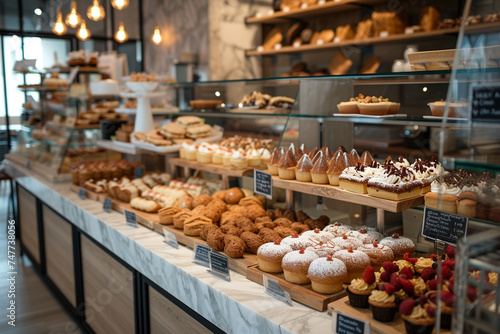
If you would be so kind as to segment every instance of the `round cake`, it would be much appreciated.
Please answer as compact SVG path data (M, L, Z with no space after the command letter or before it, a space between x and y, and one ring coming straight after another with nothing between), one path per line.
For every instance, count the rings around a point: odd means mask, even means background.
M337 246L344 250L349 248L356 249L362 246L364 244L360 240L354 237L349 237L346 235L341 236L343 237L337 237L335 238L331 241L333 245Z
M275 242L271 242L264 244L258 248L257 252L258 262L260 270L267 272L273 273L282 272L283 270L281 264L283 257L288 253L294 250L288 245L283 244L279 241Z
M300 236L296 233L291 236L286 237L280 242L283 244L288 245L294 250L299 250L302 248L306 249L310 246L312 246L316 245L316 243L310 239L305 237Z
M391 237L387 237L381 240L380 243L381 245L385 245L391 248L394 254L395 260L402 259L405 253L409 253L410 257L415 251L415 247L413 241L407 238L399 236L399 234L395 233Z
M301 236L305 238L309 238L316 241L324 243L328 242L330 240L334 239L334 235L328 232L322 231L320 229L316 228L316 229L303 232Z
M341 250L335 253L334 257L342 261L345 265L347 269L347 275L346 279L343 283L350 283L354 279L361 278L362 274L366 267L370 266L370 260L367 254L363 252L350 248L346 250Z
M365 244L358 248L357 250L361 251L367 254L370 260L370 262L373 267L375 271L379 271L381 267L383 262L388 261L392 262L394 259L394 255L392 249L389 247L384 245L380 245L375 241L371 244Z
M311 263L308 270L308 276L311 281L311 285L313 290L319 293L326 294L333 294L342 291L343 287L343 282L346 281L347 273L347 269L345 265L342 261L331 257L325 258L318 258Z
M282 260L282 266L285 278L287 281L298 284L307 284L311 282L307 275L310 264L315 260L320 257L314 252L305 250L302 247L302 249L290 252L285 255Z
M333 234L336 237L340 237L347 233L351 231L351 230L350 226L344 225L337 222L336 223L328 225L323 229L324 232L328 232Z
M320 243L313 246L309 246L306 250L315 252L319 257L327 257L332 256L338 251L342 249L336 246L335 246L330 243Z
M352 232L357 232L357 234L355 237L365 244L372 244L372 243L377 240L370 234L369 234L367 230L362 229L358 231L354 231Z

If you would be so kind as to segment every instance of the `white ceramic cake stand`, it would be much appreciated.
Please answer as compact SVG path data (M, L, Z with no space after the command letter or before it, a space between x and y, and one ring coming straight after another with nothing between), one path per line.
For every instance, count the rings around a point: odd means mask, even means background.
M128 98L133 98L137 99L137 108L135 120L134 132L143 132L155 129L154 128L154 124L153 117L150 104L150 98L155 97L160 97L166 94L164 92L144 93L141 94L137 93L132 93L124 92L119 95Z

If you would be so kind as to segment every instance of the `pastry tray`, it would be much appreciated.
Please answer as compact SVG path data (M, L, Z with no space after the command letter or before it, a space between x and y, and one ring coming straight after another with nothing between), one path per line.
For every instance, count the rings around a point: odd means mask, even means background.
M178 152L182 145L183 144L179 144L167 146L156 146L150 143L144 142L145 141L135 139L133 132L131 135L131 143L137 148L158 153L171 153ZM194 143L211 142L216 142L220 140L223 136L223 132L212 129L212 136L196 140Z
M344 114L336 113L332 116L339 117L358 118L372 118L376 119L393 118L407 118L407 114L396 114L380 115L376 115L356 114Z
M424 119L439 120L443 120L446 118L442 116L423 116ZM469 119L465 118L461 118L449 117L448 116L447 121L466 121Z

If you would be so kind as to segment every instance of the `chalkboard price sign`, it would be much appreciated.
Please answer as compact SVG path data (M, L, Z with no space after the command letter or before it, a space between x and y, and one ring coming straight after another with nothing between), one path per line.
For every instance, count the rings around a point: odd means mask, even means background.
M210 263L210 272L228 281L230 281L230 276L228 258L226 255L215 252L211 252L209 253Z
M133 227L138 228L138 226L137 222L136 215L135 213L127 210L125 210L125 212L126 224Z
M254 192L263 196L269 199L272 199L272 175L263 172L256 169L254 169Z
M436 210L426 207L424 215L422 234L425 238L433 240L439 240L447 243L455 246L458 240L466 235L468 223L468 218L464 216Z
M340 334L368 334L372 331L368 323L344 314L337 312L333 312L333 333Z
M472 111L471 116L473 121L477 121L500 120L500 85L473 85L471 88L471 107Z

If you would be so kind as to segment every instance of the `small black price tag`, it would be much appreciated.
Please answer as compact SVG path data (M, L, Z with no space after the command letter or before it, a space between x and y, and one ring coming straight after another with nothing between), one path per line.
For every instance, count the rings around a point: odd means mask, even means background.
M369 323L346 315L337 311L332 312L333 320L333 333L340 334L367 334L371 333L371 329Z
M422 230L422 236L433 241L439 240L448 243L446 244L456 245L457 241L466 235L468 223L468 218L464 216L441 211L425 207L424 218Z
M79 188L79 190L78 195L80 199L85 199L86 197L86 190L83 188Z
M112 205L112 200L109 198L105 198L103 205L103 209L105 212L110 213Z
M470 98L471 102L471 117L473 121L483 121L481 122L496 120L500 120L500 85L472 85L471 88Z
M137 228L138 228L137 220L136 218L136 214L133 212L126 210L125 211L125 216L127 225Z
M265 293L276 299L285 303L290 306L293 306L292 301L290 295L287 291L283 290L279 283L276 279L264 275L263 278L263 284L265 289Z
M135 167L135 172L134 174L135 178L139 178L143 177L144 172L144 168L142 166L139 166Z
M202 265L206 267L210 267L210 259L209 255L212 251L212 249L208 246L197 243L195 245L194 254L194 258L193 262Z
M26 167L29 171L31 168L31 160L28 160L26 164Z
M272 175L268 174L256 169L254 169L254 191L255 193L263 196L269 199L272 199Z
M210 272L228 281L230 281L229 263L227 262L229 261L227 256L223 254L215 252L210 252L209 256L210 260Z
M166 243L170 246L176 249L180 248L175 234L163 228L163 232L165 240Z

